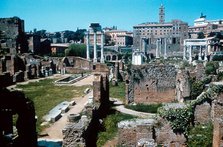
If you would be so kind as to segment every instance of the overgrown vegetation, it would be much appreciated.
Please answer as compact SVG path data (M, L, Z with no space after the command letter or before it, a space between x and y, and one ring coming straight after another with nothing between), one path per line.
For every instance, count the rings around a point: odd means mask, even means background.
M161 117L162 117L169 121L172 128L175 132L183 133L183 132L187 131L189 127L192 120L193 112L192 106L186 106L188 107L181 108L177 108L175 109L171 108L167 110L164 108L163 107L158 110L160 111L158 111Z
M38 118L37 123L37 131L39 132L43 129L39 126L42 122L42 117L47 114L50 110L58 104L66 100L70 101L72 97L80 97L85 93L83 93L85 89L91 87L89 86L83 86L79 87L71 86L55 86L53 83L54 80L50 79L45 79L47 80L41 80L38 82L32 82L26 85L17 85L16 89L17 88L22 89L27 97L31 99L34 102L36 114Z
M174 131L181 133L186 133L186 132L189 128L190 124L194 122L192 122L193 118L193 113L196 106L196 105L200 104L205 101L212 101L222 90L223 92L223 86L221 85L211 85L207 91L198 96L196 100L192 100L191 102L186 105L187 106L182 108L178 108L172 109L174 108L165 109L165 107L162 107L158 109L158 111L159 115L169 121Z
M191 88L191 99L196 99L197 97L198 96L202 93L205 87L205 83L203 81L199 81L194 78L190 78Z
M188 135L188 139L187 143L188 147L212 147L213 130L213 126L211 122L210 123L203 125L199 125L195 126L189 130Z
M86 58L86 45L84 44L72 44L68 47L69 48L65 50L65 56L77 56L81 57Z
M125 101L125 82L119 82L117 86L113 86L110 82L109 89L109 93L110 97L115 98L117 98L123 101Z
M104 131L99 133L98 135L97 146L101 147L102 146L109 140L113 139L116 135L118 130L117 126L118 122L125 120L127 120L135 118L134 116L126 114L124 114L116 112L115 114L112 114L106 117L103 121L104 127Z
M162 104L148 104L150 105L142 104L137 104L135 105L127 105L125 106L126 108L131 109L137 111L144 112L153 113L157 113L158 108L162 107Z
M205 73L208 75L212 74L216 74L216 71L219 67L219 63L216 61L210 61L212 62L207 62L205 69Z

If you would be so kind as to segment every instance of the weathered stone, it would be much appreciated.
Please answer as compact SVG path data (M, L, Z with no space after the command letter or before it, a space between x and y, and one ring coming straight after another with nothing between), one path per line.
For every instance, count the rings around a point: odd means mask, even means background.
M153 136L153 128L156 121L152 119L138 119L134 120L122 121L118 123L118 129L119 127L118 134L119 138L118 140L118 144L122 146L133 146L137 145L140 140L143 139L149 140L154 139Z
M194 117L195 119L195 124L206 124L211 121L211 105L209 103L205 102L205 103L198 105L195 107Z
M183 99L190 96L191 88L190 90L189 72L185 70L179 70L176 77L176 98L179 102L183 102L185 100Z
M170 102L175 100L175 96L176 78L176 69L174 66L170 65L164 65L148 64L150 65L137 66L133 66L131 69L131 73L129 73L129 83L128 87L133 91L128 91L129 101L132 102L132 97L135 103L153 103Z

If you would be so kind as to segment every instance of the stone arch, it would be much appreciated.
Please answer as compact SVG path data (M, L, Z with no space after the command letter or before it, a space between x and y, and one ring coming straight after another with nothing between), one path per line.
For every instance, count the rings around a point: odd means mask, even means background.
M117 60L117 55L112 55L112 59L113 61Z

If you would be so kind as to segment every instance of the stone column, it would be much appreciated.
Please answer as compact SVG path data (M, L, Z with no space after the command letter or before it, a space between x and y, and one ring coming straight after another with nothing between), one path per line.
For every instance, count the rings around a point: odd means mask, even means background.
M87 60L90 60L89 50L90 46L89 33L87 30L86 37L86 56Z
M104 32L102 30L101 35L101 57L100 62L103 63L104 63Z
M189 45L189 61L191 64L192 60L192 45Z
M157 39L156 42L156 58L159 58L159 39Z
M142 38L142 50L146 55L146 38Z
M208 51L208 42L206 42L204 55L204 61L205 61L209 60L207 59Z
M97 63L97 33L98 32L94 31L94 57L93 62L96 63Z
M164 38L164 59L167 59L167 50L166 52L167 46L167 38Z
M183 54L183 60L186 60L186 49L187 51L186 41L184 39L184 43Z
M199 51L199 55L198 60L202 60L202 46L198 46L200 47Z

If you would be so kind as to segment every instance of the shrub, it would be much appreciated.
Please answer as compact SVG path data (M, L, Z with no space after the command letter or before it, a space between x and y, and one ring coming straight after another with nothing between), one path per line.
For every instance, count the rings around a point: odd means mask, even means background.
M210 123L209 123L205 125L198 125L190 129L188 133L188 139L187 143L188 147L212 147L213 128L211 121Z
M191 99L196 99L197 97L198 96L202 93L205 87L205 83L202 81L196 81L195 77L194 79L193 77L191 80L190 78L191 88Z
M217 79L220 80L218 81L223 80L223 72L219 72L217 76Z
M208 62L206 65L205 69L205 73L208 75L212 74L216 74L216 71L219 67L219 65L217 61L210 61L212 62Z

